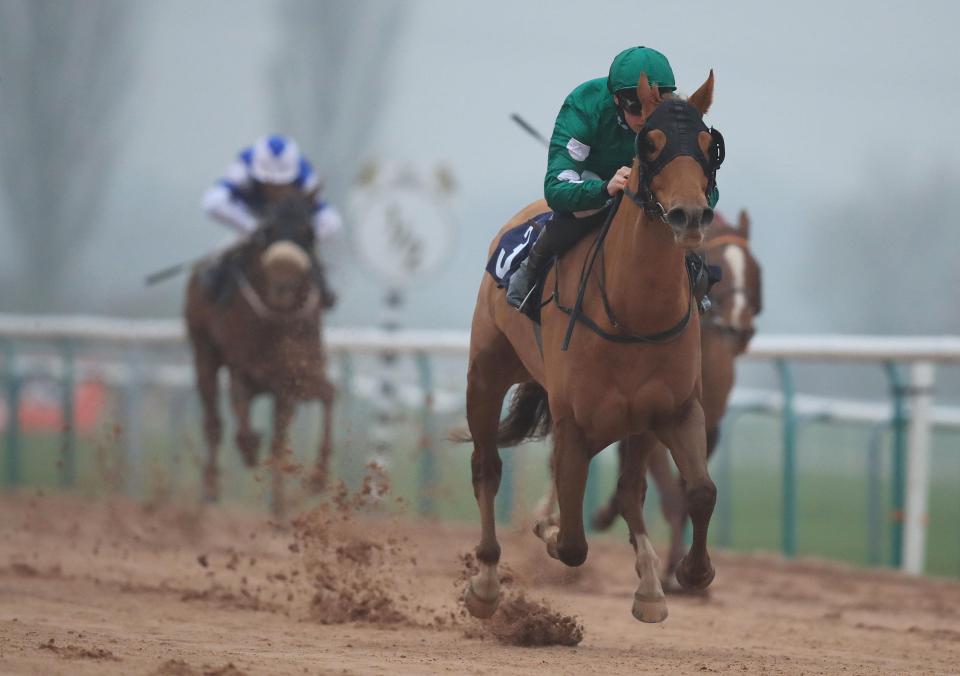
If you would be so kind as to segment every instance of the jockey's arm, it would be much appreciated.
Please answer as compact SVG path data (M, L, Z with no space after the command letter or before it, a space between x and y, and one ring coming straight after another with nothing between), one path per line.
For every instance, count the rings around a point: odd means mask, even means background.
M257 219L255 215L244 202L235 196L236 191L248 186L250 180L242 163L235 161L228 167L224 177L205 192L202 203L203 209L209 216L243 235L253 232L257 225Z
M314 227L317 240L322 240L336 233L342 229L342 221L339 213L333 206L319 198L321 183L309 162L303 161L302 168L301 187L305 194L315 194L314 219Z
M589 173L585 176L586 160L590 153L593 134L590 123L582 112L568 98L558 114L548 150L548 164L544 184L544 192L547 203L554 211L573 212L597 209L604 206L610 197L606 189L606 182Z
M210 217L243 235L251 233L255 230L257 223L256 216L241 202L233 198L228 188L222 185L215 185L207 190L203 198L203 209Z
M342 229L342 220L338 211L332 206L324 202L320 202L314 215L314 226L317 239L322 240L334 235Z

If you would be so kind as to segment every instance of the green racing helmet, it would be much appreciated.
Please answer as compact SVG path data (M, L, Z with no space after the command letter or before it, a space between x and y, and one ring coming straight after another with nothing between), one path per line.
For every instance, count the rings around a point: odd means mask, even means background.
M662 91L674 91L676 87L673 71L665 55L654 49L642 46L629 48L619 53L614 59L611 65L607 82L608 89L612 95L626 89L635 90L642 73L646 73L650 84L657 87Z

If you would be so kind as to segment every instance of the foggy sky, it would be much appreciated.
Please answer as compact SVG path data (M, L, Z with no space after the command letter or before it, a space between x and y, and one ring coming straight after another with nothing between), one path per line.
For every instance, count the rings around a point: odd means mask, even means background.
M930 294L956 284L959 275L948 267L959 247L952 229L960 174L960 136L953 130L960 90L954 35L960 6L949 2L811 2L790 4L763 2L561 2L537 3L424 0L409 3L396 56L384 64L386 88L365 98L382 113L369 131L373 158L413 162L427 169L441 161L451 167L459 185L454 200L456 247L448 265L408 291L408 326L467 328L490 237L516 210L541 196L546 151L509 122L509 113L520 112L547 135L564 96L582 80L605 75L612 56L627 46L644 43L669 55L681 90L690 93L715 69L715 105L706 119L726 136L727 160L719 174L720 209L732 217L741 206L751 211L756 254L765 268L765 312L760 325L766 332L958 332L960 313ZM144 273L205 251L229 235L199 212L200 197L241 147L275 127L270 70L280 39L277 3L247 0L138 2L136 77L118 129L118 153L98 230L78 248L70 308L76 311L147 316L178 315L183 280L151 289L141 287ZM382 289L350 253L349 233L328 251L341 302L330 321L341 326L377 323ZM878 256L898 263L873 296L869 278L850 269L890 271L891 263L869 264ZM0 263L8 274L17 260L6 226L0 229ZM895 304L885 312L858 314L857 307L877 296ZM337 172L305 148L322 174ZM0 225L9 217L0 204Z

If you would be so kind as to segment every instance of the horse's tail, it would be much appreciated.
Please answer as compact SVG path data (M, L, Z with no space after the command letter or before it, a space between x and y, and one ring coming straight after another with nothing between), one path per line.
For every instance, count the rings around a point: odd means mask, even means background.
M497 441L499 447L513 446L527 440L542 439L551 431L552 422L546 390L538 383L533 380L518 385L511 399L508 413L498 428Z
M499 447L515 446L527 440L543 439L551 432L552 420L549 408L546 390L534 380L518 385L511 399L508 413L498 428L496 441ZM473 442L472 437L465 429L451 433L451 440L455 442Z

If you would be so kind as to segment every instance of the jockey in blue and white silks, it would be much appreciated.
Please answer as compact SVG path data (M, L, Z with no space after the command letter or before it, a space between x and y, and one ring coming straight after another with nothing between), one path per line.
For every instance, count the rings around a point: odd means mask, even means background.
M243 149L228 167L223 177L214 185L207 190L203 198L203 209L208 215L243 235L248 234L255 229L263 208L269 201L268 190L264 190L262 186L276 186L295 185L305 194L317 192L320 186L319 180L311 164L301 153L295 141L282 135L272 135L258 139L252 146ZM334 207L317 198L314 222L318 241L340 230L342 226L340 216Z
M228 167L223 177L207 190L203 197L203 209L212 218L229 227L242 237L254 232L267 206L289 194L291 187L312 198L314 205L314 225L317 241L327 238L343 228L338 210L319 198L320 182L310 162L303 156L294 140L282 135L275 134L260 138L253 145L243 149ZM234 262L228 251L209 269L205 278L211 295L219 302L225 302L231 294ZM314 252L310 251L315 279L324 299L325 307L332 307L335 295L328 287L323 269Z

